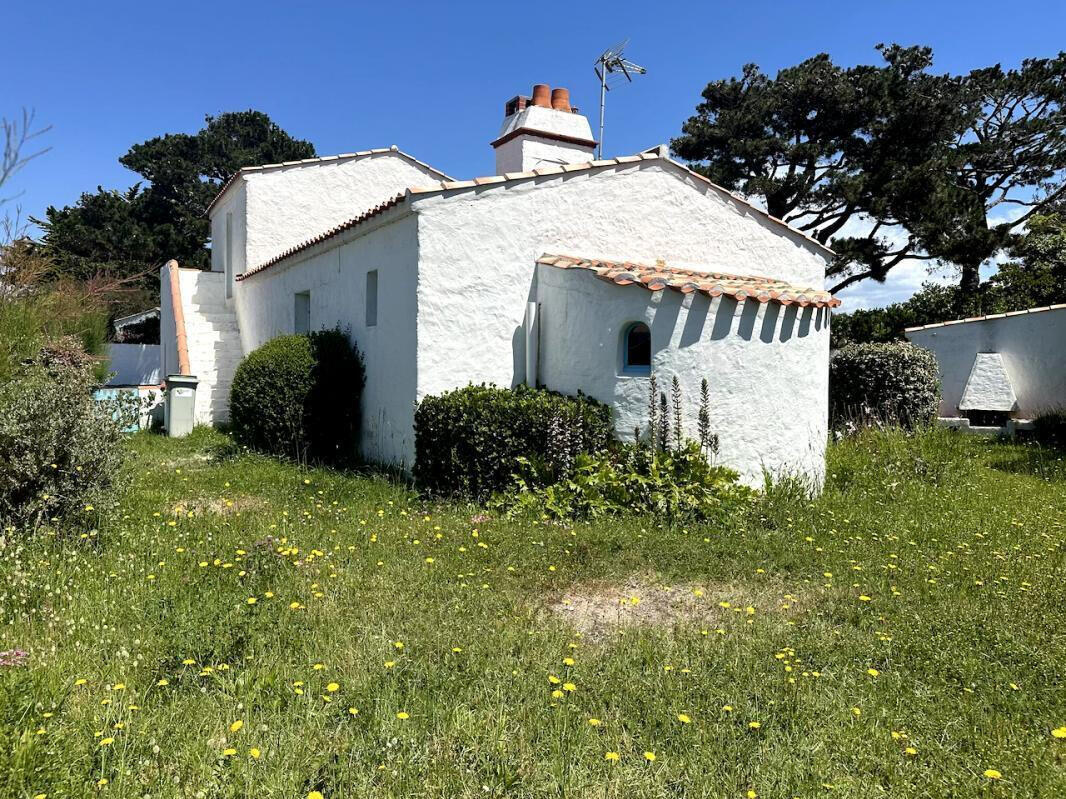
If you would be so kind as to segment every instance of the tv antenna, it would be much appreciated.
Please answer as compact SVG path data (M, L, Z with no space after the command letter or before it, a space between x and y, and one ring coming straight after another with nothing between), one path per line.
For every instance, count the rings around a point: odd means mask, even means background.
M604 116L605 110L606 92L610 90L608 83L608 76L623 75L628 82L632 82L632 74L646 74L647 70L643 67L625 59L624 50L630 41L626 40L610 48L602 53L595 62L595 72L600 81L600 104L598 158L603 159Z

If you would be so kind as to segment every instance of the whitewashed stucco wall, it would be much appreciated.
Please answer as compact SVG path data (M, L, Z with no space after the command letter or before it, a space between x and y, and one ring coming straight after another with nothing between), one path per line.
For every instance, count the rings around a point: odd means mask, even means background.
M247 186L243 178L238 178L226 193L212 209L210 214L212 247L211 252L211 270L217 272L223 272L225 268L226 242L226 214L232 214L232 230L233 234L232 251L235 275L242 274L247 265L246 256L246 234Z
M521 327L526 301L533 298L534 262L543 253L558 253L653 264L661 257L671 266L719 270L736 274L772 276L805 286L822 287L826 258L774 223L693 178L680 179L660 162L646 161L609 174L580 172L444 197L433 197L413 203L419 214L419 396L482 381L511 385L525 379Z
M294 332L295 293L310 292L311 330L338 327L349 330L365 359L367 380L362 403L363 434L361 448L365 457L375 461L409 467L413 464L413 414L416 381L415 292L418 245L416 218L397 209L372 222L341 235L318 247L239 282L236 301L244 352L250 352L275 336ZM378 269L377 326L366 326L366 274Z
M942 386L941 416L952 417L958 415L958 406L977 354L983 352L995 352L1000 354L1018 401L1016 416L1020 418L1032 418L1045 411L1066 406L1066 305L1030 313L1021 313L906 332L910 341L933 352L938 361Z
M496 150L496 174L530 171L553 165L585 163L593 160L593 151L591 147L569 144L531 134L518 137L502 144Z
M672 378L677 375L682 389L687 436L696 438L701 380L708 379L712 428L721 438L720 462L738 470L747 484L761 486L764 472L799 475L820 486L823 481L827 426L829 327L827 310L737 300L669 291L650 292L636 286L618 286L601 281L590 272L539 266L537 289L540 317L539 381L550 388L572 394L581 391L613 406L618 434L631 439L635 426L647 431L649 378L620 374L622 337L630 322L646 322L652 334L652 367L661 389L670 399Z
M779 278L804 286L822 287L826 256L773 222L694 178L681 178L669 164L645 161L608 174L573 173L413 203L419 213L418 350L418 397L485 381L508 387L525 381L523 318L527 301L536 297L534 260L546 252L653 263L662 257L669 265ZM820 326L789 341L762 342L763 326L779 338L788 318L768 324L765 315L779 313L766 306L755 319L741 319L734 327L751 324L754 342L702 341L677 351L675 368L697 382L706 372L699 361L715 347L722 347L721 361L733 376L717 385L718 413L743 419L751 445L742 445L739 427L726 430L725 459L753 481L763 468L798 470L820 479L824 447L828 362L828 324L822 315ZM583 363L586 367L566 370L550 365L540 379L552 389L600 391L604 400L617 402L620 430L632 430L632 408L644 389L617 379L614 365L615 311L604 307L588 311L579 336L606 335L612 353L590 364L585 342L556 336L551 329L556 309L546 302L541 322L542 364ZM672 300L667 293L656 327L659 346L666 336L686 337L685 325L667 324ZM776 416L757 417L751 409L783 412L787 401L791 429ZM647 302L627 294L618 294L620 303ZM703 331L713 331L719 315L704 321ZM581 315L573 305L570 317Z
M245 178L248 188L248 220L247 265L253 267L292 247L353 218L412 186L426 185L441 180L440 175L393 152L387 152L343 160L249 173Z

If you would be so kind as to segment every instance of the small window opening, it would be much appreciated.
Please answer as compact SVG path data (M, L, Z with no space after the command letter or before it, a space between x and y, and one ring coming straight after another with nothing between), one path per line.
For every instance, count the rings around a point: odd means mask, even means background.
M625 330L623 338L623 356L622 360L623 372L627 374L644 375L650 374L651 366L651 337L649 328L646 324L637 322L629 325Z
M297 334L305 334L310 332L311 324L311 319L310 292L305 291L294 294L294 332Z
M366 326L376 326L378 314L378 270L372 270L367 273L366 280Z

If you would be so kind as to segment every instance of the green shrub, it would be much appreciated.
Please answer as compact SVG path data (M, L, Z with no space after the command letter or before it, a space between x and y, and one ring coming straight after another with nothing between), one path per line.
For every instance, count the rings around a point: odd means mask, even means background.
M572 475L549 485L530 463L525 461L526 475L517 478L518 491L512 502L513 509L532 508L560 518L591 518L632 513L648 513L668 521L691 520L723 522L735 512L748 506L755 492L738 482L738 473L725 467L713 465L707 460L698 441L689 441L672 450L658 450L643 444L620 445L607 452L578 455Z
M836 351L830 361L829 385L831 426L838 429L848 426L868 426L872 423L913 429L933 423L937 416L940 397L940 387L937 363L933 353L907 342L849 344Z
M354 461L358 455L361 398L365 380L364 365L357 349L346 334L338 330L326 330L303 335L288 335L273 339L248 355L237 368L231 387L230 416L232 431L238 443L260 451L301 461L311 460L340 465Z
M87 356L76 341L65 338L44 349L32 363L22 366L11 378L0 384L0 521L5 525L34 527L46 521L68 517L103 499L124 461L126 448L121 444L122 430L129 426L137 411L137 402L93 400L93 359Z
M511 390L481 384L427 397L420 402L415 414L415 476L421 487L433 493L482 497L509 488L520 458L536 463L541 471L555 479L569 474L581 453L601 451L607 447L613 436L609 407L586 396L571 397L553 392L521 386Z
M1037 442L1046 446L1061 448L1066 448L1066 409L1057 409L1042 412L1034 420L1034 432L1033 436Z

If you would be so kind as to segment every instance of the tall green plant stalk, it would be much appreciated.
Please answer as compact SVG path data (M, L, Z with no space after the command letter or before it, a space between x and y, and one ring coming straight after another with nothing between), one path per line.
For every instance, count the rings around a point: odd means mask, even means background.
M674 419L674 426L673 431L675 448L680 450L683 445L682 400L681 386L678 378L675 374L672 379L672 400Z

